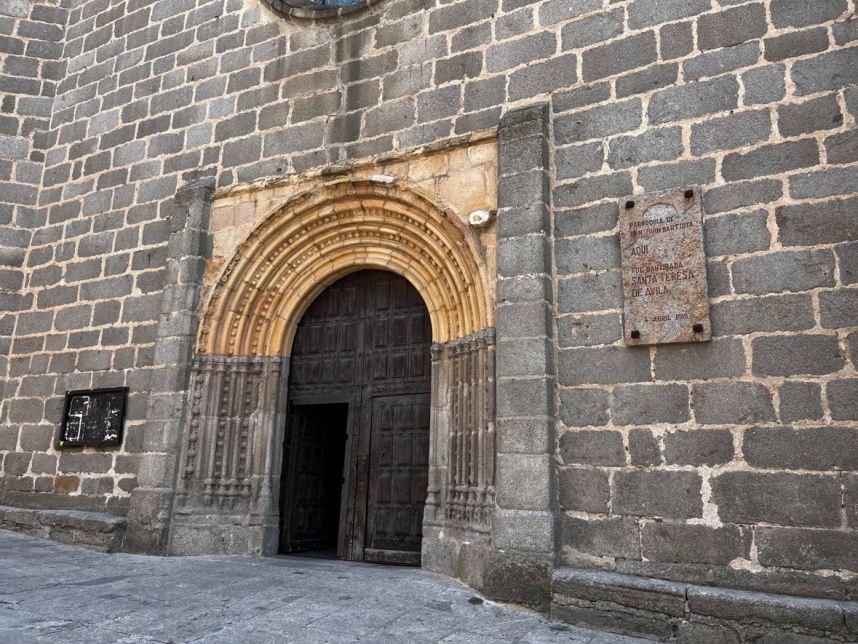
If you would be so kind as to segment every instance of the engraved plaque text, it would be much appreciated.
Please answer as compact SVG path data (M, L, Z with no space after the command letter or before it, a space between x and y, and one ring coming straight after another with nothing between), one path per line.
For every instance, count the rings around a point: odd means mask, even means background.
M630 198L620 203L620 231L624 300L624 337L627 345L640 345L706 341L711 339L705 259L699 189L694 188Z

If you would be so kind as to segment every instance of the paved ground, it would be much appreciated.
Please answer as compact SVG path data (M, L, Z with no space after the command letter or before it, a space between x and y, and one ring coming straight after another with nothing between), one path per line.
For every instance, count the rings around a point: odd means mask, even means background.
M416 569L294 557L249 558L231 557L184 557L162 558L98 553L0 530L0 642L14 644L37 642L104 644L147 642L253 643L258 642L516 642L631 643L639 640L552 623L538 614L482 600L472 590L449 579Z

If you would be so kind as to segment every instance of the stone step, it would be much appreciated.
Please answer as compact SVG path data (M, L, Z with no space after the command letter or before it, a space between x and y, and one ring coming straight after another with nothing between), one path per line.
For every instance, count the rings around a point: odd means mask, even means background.
M674 642L793 642L858 641L858 602L811 598L668 581L606 571L562 567L553 572L551 602L551 618L577 625Z
M0 529L7 529L57 541L63 543L76 545L106 552L120 551L123 545L126 523L126 518L103 513L60 509L56 510L25 508L6 506L0 506Z

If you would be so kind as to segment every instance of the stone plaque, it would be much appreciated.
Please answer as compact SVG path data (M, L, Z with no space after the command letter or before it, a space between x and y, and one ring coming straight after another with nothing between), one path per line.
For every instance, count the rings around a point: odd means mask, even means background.
M127 387L105 389L69 391L66 395L63 419L58 444L59 448L93 446L119 446L121 442L127 392Z
M619 219L624 297L624 337L627 345L640 345L707 341L711 339L705 259L699 189L694 188L628 198L621 203Z

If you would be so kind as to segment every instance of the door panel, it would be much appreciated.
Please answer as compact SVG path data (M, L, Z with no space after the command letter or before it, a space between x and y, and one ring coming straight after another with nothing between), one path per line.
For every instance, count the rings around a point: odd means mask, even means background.
M404 563L403 558L414 563L419 563L422 529L423 508L426 500L430 398L427 393L373 398L368 507L366 539L367 558L376 561L388 561L392 563Z
M289 395L291 402L320 403L332 400L349 400L349 437L345 444L345 484L339 520L339 557L399 563L419 563L423 505L427 492L429 429L430 356L431 330L428 312L418 292L406 279L385 271L358 271L329 286L310 306L298 326L292 350ZM313 478L296 459L306 459L317 468L320 457L311 447L317 439L314 428L301 426L301 418L289 422L294 423L300 444L284 460L284 481L290 486L295 476L305 491L297 493L295 515L285 513L292 503L284 501L283 523L297 521L309 535L315 518L314 514ZM292 541L305 539L296 534L289 537ZM284 524L284 540L289 531Z
M280 549L288 552L337 547L343 473L344 441L347 409L346 405L295 405L290 411L287 452L288 471L284 509L286 519L281 539L284 547Z

